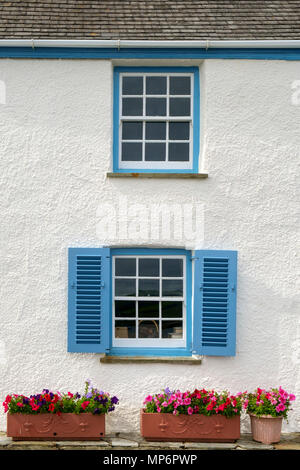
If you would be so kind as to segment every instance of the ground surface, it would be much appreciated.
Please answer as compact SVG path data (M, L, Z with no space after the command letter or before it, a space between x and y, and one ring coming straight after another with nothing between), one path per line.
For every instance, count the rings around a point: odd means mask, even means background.
M0 432L0 450L80 450L84 449L89 450L112 450L116 449L131 450L175 449L208 450L300 450L300 433L282 434L280 443L269 445L254 442L250 434L242 435L240 439L234 443L212 443L172 442L147 442L139 434L128 434L118 433L109 435L100 441L12 441L12 439L7 437L5 433Z

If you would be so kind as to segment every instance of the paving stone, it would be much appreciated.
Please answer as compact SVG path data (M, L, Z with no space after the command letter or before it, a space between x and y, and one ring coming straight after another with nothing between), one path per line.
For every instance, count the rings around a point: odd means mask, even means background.
M4 434L5 435L0 435L0 448L4 447L12 443L12 439L8 437Z
M188 449L207 450L231 450L235 449L236 445L235 443L204 443L190 442L184 444L184 448Z
M110 444L106 441L101 441L103 440L99 441L57 441L56 444L58 448L66 448L70 447L75 448L79 447L82 448L92 448L92 449L96 447L101 448L106 447L110 447Z
M121 447L119 448L126 447L137 447L140 445L135 441L129 440L121 438L112 438L111 443L112 447Z

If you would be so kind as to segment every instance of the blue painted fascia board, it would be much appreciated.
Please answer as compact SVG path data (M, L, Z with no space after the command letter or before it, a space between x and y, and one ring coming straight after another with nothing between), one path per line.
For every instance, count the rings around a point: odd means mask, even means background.
M300 48L196 48L116 48L99 48L53 47L0 47L0 58L54 58L77 59L120 59L124 58L151 59L159 58L166 59L214 59L218 58L223 59L284 60L300 60Z

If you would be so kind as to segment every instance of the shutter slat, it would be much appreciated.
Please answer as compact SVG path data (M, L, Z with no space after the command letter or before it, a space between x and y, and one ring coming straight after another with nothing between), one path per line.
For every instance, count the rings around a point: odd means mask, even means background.
M109 248L88 249L90 248L69 248L69 330L68 351L73 352L106 352L109 347L109 287L110 275L109 252Z

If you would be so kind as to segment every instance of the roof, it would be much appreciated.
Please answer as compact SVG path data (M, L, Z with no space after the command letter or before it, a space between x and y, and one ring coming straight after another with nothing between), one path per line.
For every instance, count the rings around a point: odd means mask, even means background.
M253 40L300 39L300 9L298 0L253 1L239 0L235 1L225 0L217 1L185 0L74 0L31 0L27 1L15 0L0 0L0 39L78 39L179 40Z

